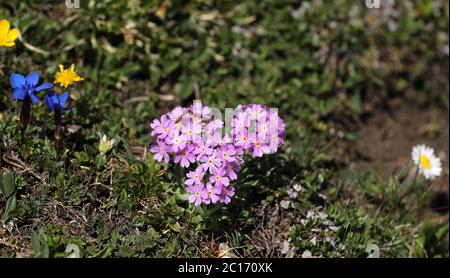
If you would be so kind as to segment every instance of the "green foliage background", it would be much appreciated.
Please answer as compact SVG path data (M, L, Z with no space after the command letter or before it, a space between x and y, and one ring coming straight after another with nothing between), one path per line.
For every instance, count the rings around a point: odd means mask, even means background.
M385 181L372 172L348 176L337 175L340 167L329 152L338 138L329 131L350 119L367 115L367 103L414 91L419 102L435 102L448 112L448 74L443 69L448 67L448 1L398 1L378 12L367 9L361 1L277 1L273 0L225 1L155 1L129 0L81 1L81 9L67 9L62 1L0 1L0 18L5 18L21 30L21 39L13 49L0 49L0 150L2 157L0 168L4 181L0 206L5 228L12 221L15 227L4 233L12 236L12 245L0 244L0 256L66 257L68 244L76 244L82 257L217 257L219 243L226 243L236 256L286 256L277 240L289 240L293 256L301 256L306 249L316 256L340 256L367 257L367 245L377 244L383 257L448 257L448 224L423 218L420 210L426 206L428 193L418 186L416 203L396 198L399 184L404 176L396 175ZM237 186L238 196L230 206L193 208L185 200L185 192L178 184L174 169L155 162L145 149L150 142L149 125L151 120L176 105L188 105L197 95L205 104L222 109L244 103L264 103L278 108L287 125L286 145L277 155L249 162L240 173ZM37 69L44 80L51 81L60 63L67 65L75 62L77 70L86 80L71 91L74 109L63 116L66 127L64 161L55 162L52 138L52 123L43 103L34 107L26 145L21 145L17 127L19 105L10 99L9 75L13 72L26 73ZM263 232L276 229L263 219L276 216L285 220L280 238L265 237ZM100 133L119 142L109 154L100 156L97 149ZM295 184L303 189L291 201L293 208L286 212L278 206ZM328 217L308 218L309 211L323 212ZM343 140L354 140L354 133L346 132ZM18 159L20 167L10 164L11 157Z

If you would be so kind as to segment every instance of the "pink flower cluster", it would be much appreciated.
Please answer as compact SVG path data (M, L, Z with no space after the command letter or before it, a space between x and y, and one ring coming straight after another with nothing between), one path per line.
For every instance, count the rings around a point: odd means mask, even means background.
M266 106L257 104L238 106L232 114L230 120L231 129L228 135L223 132L224 124L219 113L215 114L212 109L196 101L193 105L187 108L177 107L170 112L162 115L160 119L155 119L151 124L151 135L156 138L157 143L150 146L150 150L154 155L154 159L161 162L169 163L171 155L174 162L185 168L194 169L187 173L185 183L190 194L188 200L196 205L221 202L228 204L235 193L235 188L229 184L237 178L237 173L244 161L243 157L246 152L253 157L260 157L264 154L274 153L283 142L285 127L284 123L276 111Z

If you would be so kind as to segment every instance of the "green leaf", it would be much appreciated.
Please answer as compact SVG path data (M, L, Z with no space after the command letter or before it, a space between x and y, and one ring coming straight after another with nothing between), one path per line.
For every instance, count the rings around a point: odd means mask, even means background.
M16 200L16 196L14 195L9 198L8 199L5 206L5 210L2 218L4 222L7 222L9 219L10 213L15 210L17 201Z
M192 217L192 223L196 224L201 223L203 219L201 215L196 215Z
M168 60L170 61L166 61L163 65L164 69L164 71L166 74L170 74L172 72L176 69L177 69L180 63L179 64L179 60Z
M123 189L120 194L120 207L124 215L125 216L129 218L132 214L132 204L128 197L128 195L125 189Z
M177 222L173 224L169 224L170 229L177 233L181 231L181 227L179 223Z
M447 223L443 223L443 225L437 229L436 233L435 233L437 241L438 240L442 240L447 233L448 233L449 229L449 224Z
M363 106L361 97L359 93L355 93L351 98L351 105L354 111L359 114L363 113Z
M1 180L0 187L1 191L2 191L5 198L9 198L15 192L15 188L14 175L11 173L8 173L4 174Z
M50 254L49 250L49 246L46 244L44 244L41 249L40 256L40 257L44 258L48 258Z
M40 232L33 231L31 235L31 242L33 251L36 253L36 257L44 258L48 258L50 254L49 251L49 247L46 240L45 236L42 230L38 231Z
M193 95L194 89L194 81L190 78L186 78L180 83L179 83L175 86L175 90L176 90L178 96L183 100L187 99Z
M40 253L39 252L41 248L41 243L39 238L39 234L35 231L33 231L31 235L31 240L32 248L36 253Z
M125 189L124 188L121 192L120 196L120 200L122 203L126 203L128 200L128 195Z
M345 134L345 138L350 141L357 141L361 138L361 134L357 132L346 132Z

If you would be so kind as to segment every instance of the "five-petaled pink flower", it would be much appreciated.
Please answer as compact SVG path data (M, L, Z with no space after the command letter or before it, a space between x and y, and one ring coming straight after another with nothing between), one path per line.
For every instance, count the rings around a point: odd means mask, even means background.
M226 187L227 186L230 184L230 180L228 177L224 167L219 168L215 169L210 177L210 183L214 183L216 187L217 186L222 185Z
M168 163L170 159L169 154L172 150L170 146L167 146L163 144L165 143L158 142L158 144L157 145L153 145L150 147L150 151L155 154L154 156L155 160L159 161L160 163L163 159L165 163Z
M230 144L222 144L217 154L218 157L228 162L233 162L237 159L233 156L235 156L236 152L234 147Z
M187 187L187 191L190 193L191 193L188 198L188 200L190 203L194 203L197 207L198 206L202 203L202 201L208 197L208 194L206 189L203 184L195 184L195 185Z
M231 196L232 198L235 194L235 189L232 187L223 187L222 190L222 197L223 203L228 204L231 202Z
M188 179L186 179L185 184L189 185L198 184L202 184L203 177L205 173L204 169L201 167L197 167L195 171L191 171L186 175Z
M175 135L172 140L172 150L177 153L184 149L186 146L186 137L183 135Z
M199 159L199 160L205 156L209 156L213 153L213 149L212 149L210 144L202 142L199 142L196 146L194 150L194 154L197 155L197 159Z
M180 163L181 166L185 168L189 166L190 164L195 162L196 160L195 156L193 153L192 148L194 148L193 146L189 146L185 148L182 151L175 155L174 160L175 163Z
M213 153L213 154L209 156L205 156L199 160L204 163L201 165L204 169L209 171L211 173L216 170L216 169L222 165L222 163L221 159L216 156L216 153Z
M160 121L156 119L151 123L152 133L151 131L152 136L157 135L158 140L159 139L163 139L171 135L171 134L173 130L173 125L166 115L161 116L161 121Z
M222 186L214 186L210 183L207 183L206 185L207 197L204 201L205 204L216 203L221 200Z

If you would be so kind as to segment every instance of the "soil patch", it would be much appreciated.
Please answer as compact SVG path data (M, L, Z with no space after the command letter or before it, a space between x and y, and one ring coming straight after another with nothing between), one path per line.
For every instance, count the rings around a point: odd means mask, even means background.
M386 105L378 109L362 123L359 133L361 137L356 143L352 144L351 156L355 156L359 159L350 159L351 162L349 166L351 170L368 169L376 170L383 178L387 178L395 172L412 167L411 150L416 144L424 144L434 148L437 154L441 159L443 167L443 175L433 182L431 207L434 211L448 215L449 197L449 114L445 109L435 104L419 105L413 95L406 95L388 100Z

